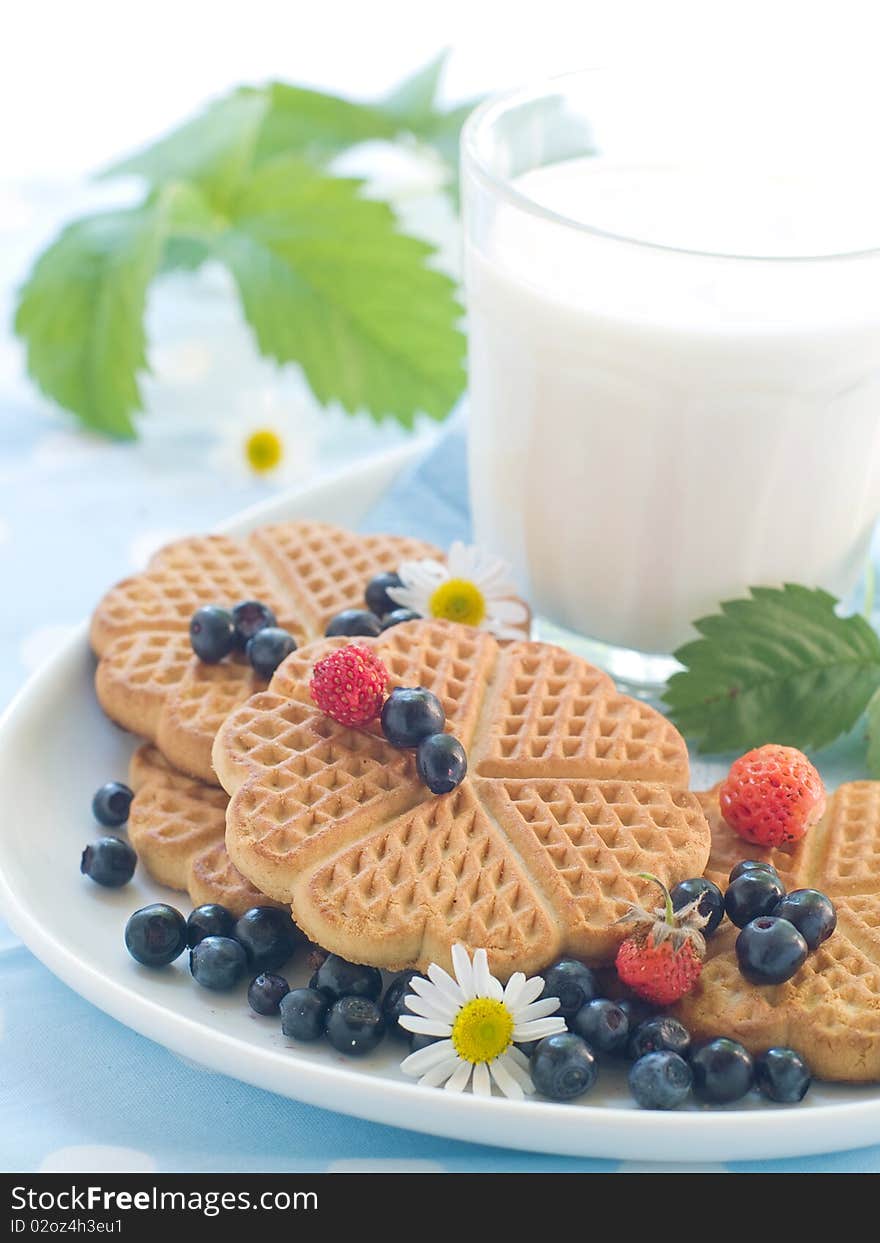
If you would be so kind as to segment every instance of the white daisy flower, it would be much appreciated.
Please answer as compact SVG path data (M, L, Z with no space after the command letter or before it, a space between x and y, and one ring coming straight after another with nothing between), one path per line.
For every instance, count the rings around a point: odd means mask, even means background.
M436 1042L408 1056L401 1064L402 1071L427 1086L445 1086L447 1091L461 1092L471 1084L474 1094L490 1097L493 1083L508 1098L519 1099L534 1090L528 1070L528 1060L516 1044L533 1041L566 1030L564 1018L553 1015L559 1006L559 998L539 998L545 984L541 977L527 978L521 971L513 974L505 987L489 973L486 949L477 949L471 962L463 945L455 945L451 951L456 979L434 963L427 970L428 979L412 978L413 993L404 1000L412 1015L402 1014L398 1024L410 1032L436 1037Z
M306 478L314 470L320 423L320 416L313 403L303 399L295 387L292 392L269 386L245 394L240 403L243 413L240 417L230 419L222 429L211 465L225 472L247 478L275 483L289 483Z
M528 638L528 609L516 596L516 588L510 577L510 566L476 546L467 546L457 540L450 548L445 565L431 558L404 562L397 570L403 586L388 588L388 593L397 604L428 618L440 618L487 630L499 638Z

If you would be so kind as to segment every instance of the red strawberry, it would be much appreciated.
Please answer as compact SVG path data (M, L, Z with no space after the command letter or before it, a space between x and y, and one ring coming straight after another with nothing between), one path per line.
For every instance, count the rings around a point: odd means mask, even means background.
M699 929L708 921L699 911L700 898L675 912L667 888L657 878L647 874L639 874L659 885L664 897L664 905L650 912L634 904L620 922L633 922L637 927L619 946L615 964L620 980L639 996L658 1006L670 1005L692 989L700 976L706 943Z
M826 802L825 790L820 775L804 754L795 748L772 744L768 744L747 753L735 761L719 791L720 808L725 821L741 837L752 844L775 847L798 841L824 813Z
M338 722L347 726L364 725L377 718L383 705L388 679L388 672L384 664L369 648L359 645L350 645L332 652L315 664L310 684L310 693L316 705L324 712Z

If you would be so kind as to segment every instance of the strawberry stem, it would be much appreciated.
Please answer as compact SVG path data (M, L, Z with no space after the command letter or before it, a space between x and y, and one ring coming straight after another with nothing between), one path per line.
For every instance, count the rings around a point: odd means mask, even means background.
M637 874L642 878L652 882L660 888L663 894L665 909L665 922L673 927L675 923L673 905L670 893L664 883L656 876L650 873L644 872Z

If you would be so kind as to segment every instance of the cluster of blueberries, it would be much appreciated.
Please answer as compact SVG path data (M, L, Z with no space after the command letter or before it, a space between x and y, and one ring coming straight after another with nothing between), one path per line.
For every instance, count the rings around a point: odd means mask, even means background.
M268 606L258 601L242 601L231 608L214 605L203 606L194 613L190 622L190 638L194 654L204 663L217 663L235 651L243 652L259 677L266 679L271 678L278 666L297 646L293 636L278 626L275 614ZM346 609L332 617L325 628L325 636L362 636L375 637L390 626L418 618L420 614L396 606L387 593L388 588L403 585L396 573L381 573L369 581L365 593L366 609Z
M80 871L102 886L113 888L123 886L131 880L137 864L137 855L131 845L124 839L114 835L107 835L99 838L84 849L81 858ZM92 808L95 819L102 827L118 829L126 824L133 796L132 790L122 782L114 781L101 786L93 797Z
M277 619L269 607L258 601L242 601L230 609L215 605L206 605L195 611L190 622L190 639L194 653L204 663L217 663L235 651L243 652L259 677L267 679L273 675L278 666L296 647L296 642L288 632L277 625Z
M444 708L438 697L422 687L412 688L399 687L392 690L382 708L380 719L382 731L387 741L397 748L415 748L417 772L421 781L436 795L447 794L458 786L467 773L467 757L464 747L458 739L444 731L446 720Z
M760 985L780 984L792 978L804 963L809 953L816 950L834 931L837 921L836 911L830 899L818 890L806 888L787 893L778 872L767 862L747 860L737 864L730 873L726 893L704 877L685 881L670 890L675 910L698 898L700 912L709 918L702 932L711 936L726 915L741 931L734 945L741 974L752 983Z
M325 635L329 637L340 636L376 637L383 631L403 622L420 619L420 614L406 608L399 607L388 594L388 589L403 586L401 578L395 572L385 572L377 575L368 582L365 591L366 609L346 609L334 616L326 626Z
M755 1059L736 1041L721 1037L694 1046L684 1025L670 1016L658 1013L639 999L601 997L593 971L576 960L561 960L544 971L544 995L557 997L569 1031L545 1038L524 1051L530 1054L530 1073L536 1089L551 1100L570 1100L588 1091L597 1080L601 1057L625 1058L632 1062L627 1080L634 1099L642 1108L671 1109L683 1104L691 1093L702 1102L721 1104L741 1099L755 1085L763 1096L780 1104L801 1101L812 1081L809 1069L796 1050L773 1047Z
M325 1038L337 1051L357 1057L373 1052L387 1034L408 1041L412 1052L432 1042L432 1037L407 1033L399 1024L415 971L400 972L385 987L379 969L350 963L334 954L323 956L306 987L292 988L279 971L306 941L288 913L276 907L254 907L239 918L217 903L198 906L187 917L167 903L153 903L134 912L125 925L125 945L134 959L148 968L166 967L188 949L190 970L197 984L214 991L231 990L249 974L248 1001L255 1014L280 1016L283 1035L301 1042ZM581 1096L596 1083L601 1057L629 1058L629 1090L643 1108L672 1109L693 1095L699 1100L720 1105L742 1099L753 1087L778 1104L800 1102L811 1084L811 1074L803 1058L792 1048L773 1047L754 1059L739 1042L720 1037L694 1046L684 1024L636 999L602 997L594 972L578 960L560 960L545 970L543 996L558 996L568 1030L525 1046L535 1089L550 1100L566 1101ZM726 894L704 877L681 882L669 892L676 910L697 899L708 920L703 931L710 936L726 916L741 930L736 947L741 970L753 982L765 984L786 980L831 933L837 920L832 903L816 890L798 890L786 895L777 872L765 862L743 861L732 870ZM399 689L386 702L382 725L393 745L412 746L429 724L435 737L445 724L442 706L428 691ZM102 886L117 887L130 881L138 858L121 837L107 835L85 849L80 870ZM133 792L121 782L109 782L96 791L92 805L96 820L106 828L119 828L127 821Z

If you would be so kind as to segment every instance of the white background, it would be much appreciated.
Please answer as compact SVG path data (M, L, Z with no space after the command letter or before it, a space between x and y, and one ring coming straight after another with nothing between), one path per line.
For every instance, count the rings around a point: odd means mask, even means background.
M450 100L572 68L641 63L649 70L667 69L666 86L672 92L695 65L727 84L734 96L761 91L785 92L797 81L814 83L817 93L828 96L859 75L877 75L878 11L872 0L532 0L240 0L153 0L152 4L127 0L23 0L5 7L0 62L0 178L62 181L96 168L174 124L206 100L236 84L280 78L362 96L379 93L445 46L453 48L446 88Z

